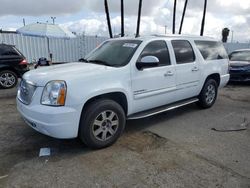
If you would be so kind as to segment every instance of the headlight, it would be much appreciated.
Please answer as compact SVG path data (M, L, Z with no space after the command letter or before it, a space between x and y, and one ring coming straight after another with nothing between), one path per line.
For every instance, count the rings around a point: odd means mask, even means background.
M56 106L63 106L65 105L66 95L67 88L66 83L65 81L51 81L47 83L43 91L43 93L41 99L41 104L45 105Z

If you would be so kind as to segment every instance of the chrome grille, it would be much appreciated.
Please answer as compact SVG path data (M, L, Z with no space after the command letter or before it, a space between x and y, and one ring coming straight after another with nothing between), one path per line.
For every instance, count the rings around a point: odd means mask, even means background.
M18 99L23 103L27 105L31 103L32 99L33 96L36 89L36 86L24 80L21 80L18 90Z

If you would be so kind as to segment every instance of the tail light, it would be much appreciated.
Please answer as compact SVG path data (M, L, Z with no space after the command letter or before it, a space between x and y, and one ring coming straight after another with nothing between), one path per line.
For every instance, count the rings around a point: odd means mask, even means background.
M26 59L24 59L18 64L21 65L27 65L28 63Z

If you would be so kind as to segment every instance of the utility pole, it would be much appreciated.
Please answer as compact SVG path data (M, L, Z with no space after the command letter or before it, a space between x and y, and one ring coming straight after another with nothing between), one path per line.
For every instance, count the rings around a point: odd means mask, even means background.
M231 37L231 43L233 43L234 32L235 31L231 30L231 34L232 32Z
M167 25L164 26L165 30L165 36L167 33Z
M53 24L55 24L55 21L56 17L51 17Z

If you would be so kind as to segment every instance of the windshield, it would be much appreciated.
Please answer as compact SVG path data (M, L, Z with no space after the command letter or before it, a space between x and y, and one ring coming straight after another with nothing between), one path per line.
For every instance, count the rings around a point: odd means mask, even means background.
M141 43L141 41L139 40L110 40L112 41L107 41L97 48L92 52L85 57L86 62L94 63L98 64L102 64L104 65L118 67L126 65L131 59L136 50Z
M229 57L231 61L250 61L250 51L239 51L231 53Z

